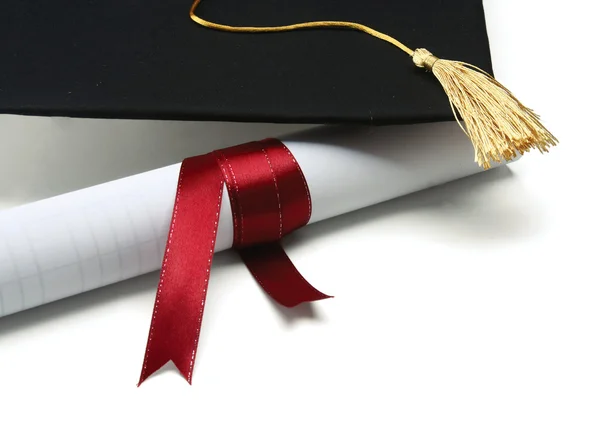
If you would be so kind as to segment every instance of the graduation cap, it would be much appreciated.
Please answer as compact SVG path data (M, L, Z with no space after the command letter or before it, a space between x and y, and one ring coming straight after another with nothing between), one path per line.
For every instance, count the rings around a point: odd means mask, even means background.
M201 0L69 0L3 0L0 6L0 113L53 116L312 123L357 123L377 125L440 121L462 118L465 131L473 142L479 164L488 168L491 161L508 160L534 147L544 152L557 141L540 123L537 116L493 79L482 0ZM451 59L462 59L465 63L440 59L432 54Z

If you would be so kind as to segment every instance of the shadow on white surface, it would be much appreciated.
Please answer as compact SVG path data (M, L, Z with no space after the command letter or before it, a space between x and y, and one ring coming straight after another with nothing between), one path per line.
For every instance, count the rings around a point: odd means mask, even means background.
M290 124L126 120L50 118L46 117L2 115L0 119L0 130L2 134L0 168L0 209L46 198L180 162L187 157L248 141L289 133L310 127Z
M281 317L288 325L293 323L301 319L310 319L314 321L318 321L319 319L318 312L314 309L314 305L311 303L306 303L290 308L285 307L277 303L271 298L265 294L265 296L270 303L274 311L278 312Z

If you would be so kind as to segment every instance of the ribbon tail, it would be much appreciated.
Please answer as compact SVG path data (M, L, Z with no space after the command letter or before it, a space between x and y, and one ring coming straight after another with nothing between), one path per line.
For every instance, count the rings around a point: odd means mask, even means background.
M142 371L138 386L171 359L177 368L190 384L194 365L214 250L222 198L223 182L222 173L213 155L205 155L184 160L180 170L179 180L168 239L162 266Z
M279 242L267 243L238 250L244 262L254 277L264 290L278 303L287 307L293 307L304 302L310 302L333 297L321 292L311 285L297 270Z

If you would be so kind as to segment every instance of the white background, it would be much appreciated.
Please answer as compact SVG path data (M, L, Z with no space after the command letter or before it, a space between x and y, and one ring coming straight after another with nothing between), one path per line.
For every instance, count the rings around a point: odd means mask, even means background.
M509 166L307 227L287 239L286 249L302 273L321 290L336 295L335 299L291 310L279 309L264 295L233 252L216 255L192 388L170 367L137 387L158 274L146 276L0 319L0 432L5 433L150 433L159 432L297 434L346 433L463 434L598 434L600 430L600 287L597 274L600 236L596 166L600 158L598 124L597 15L594 1L486 0L485 4L496 75L528 105L535 108L562 143L547 156L532 154ZM294 126L49 119L0 116L0 207L8 207L170 164L202 151L299 129Z

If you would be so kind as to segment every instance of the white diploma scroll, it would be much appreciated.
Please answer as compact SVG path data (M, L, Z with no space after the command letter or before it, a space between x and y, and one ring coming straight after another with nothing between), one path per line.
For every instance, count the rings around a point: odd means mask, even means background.
M0 317L160 269L169 227L178 179L180 164L162 168L10 209L0 212ZM312 223L482 171L473 160L473 149L469 140L453 121L447 123L384 127L325 127L296 134L282 139L300 164L309 186L313 206ZM216 244L217 252L231 247L233 238L232 214L225 188Z

